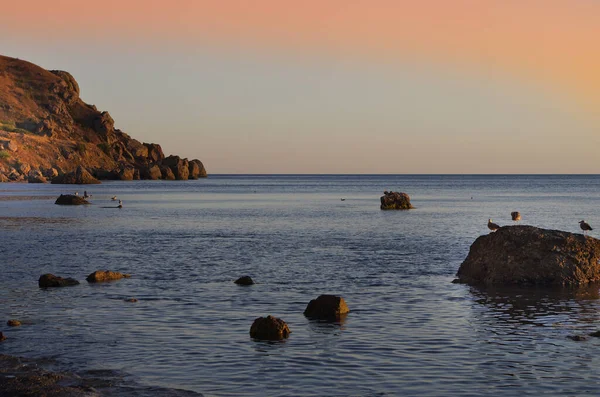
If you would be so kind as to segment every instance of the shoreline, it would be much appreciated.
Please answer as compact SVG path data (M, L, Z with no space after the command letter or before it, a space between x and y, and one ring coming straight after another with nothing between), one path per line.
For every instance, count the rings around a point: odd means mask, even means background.
M0 354L0 394L4 397L18 396L71 397L93 397L106 396L141 397L161 396L170 397L201 397L202 394L186 390L140 385L129 379L125 379L129 375L111 370L92 370L76 372L48 369L60 365L51 359L36 359Z

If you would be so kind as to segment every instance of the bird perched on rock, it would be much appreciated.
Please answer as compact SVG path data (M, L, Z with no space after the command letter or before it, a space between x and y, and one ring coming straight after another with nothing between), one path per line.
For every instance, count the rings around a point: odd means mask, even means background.
M494 223L493 222L491 218L490 218L487 225L488 227L491 231L495 231L499 229L501 227L498 224Z
M118 208L120 208L118 209L123 208L122 200L119 200L119 203Z
M517 211L513 211L515 212L511 212L511 217L513 221L520 221L521 219L521 214Z
M582 219L579 223L581 229L582 229L585 235L586 231L590 231L594 229L588 224L588 223L583 220Z

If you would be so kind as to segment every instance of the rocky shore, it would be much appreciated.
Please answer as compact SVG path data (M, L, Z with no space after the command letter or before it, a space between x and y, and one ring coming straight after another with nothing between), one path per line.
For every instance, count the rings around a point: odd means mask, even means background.
M114 126L114 120L107 111L101 111L81 99L78 82L68 72L54 70L50 71L25 61L0 55L0 182L58 183L75 184L99 183L98 180L127 180L150 179L179 180L197 179L208 175L200 159L189 160L175 155L165 156L160 144L140 142Z

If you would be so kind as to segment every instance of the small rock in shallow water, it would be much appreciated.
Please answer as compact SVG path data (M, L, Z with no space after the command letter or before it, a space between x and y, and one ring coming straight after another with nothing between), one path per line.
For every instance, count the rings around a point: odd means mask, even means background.
M574 335L566 337L574 341L584 341L588 340L588 337L584 335Z
M7 325L12 327L16 327L21 325L21 322L17 320L13 319L7 321Z
M254 282L250 276L242 276L235 281L236 284L241 285L253 285L254 283Z
M126 302L129 302L134 303L139 301L135 298L128 298L130 299L125 299Z
M252 338L264 340L279 340L287 338L291 332L287 324L283 320L270 316L257 318L253 323L250 330L250 335Z
M124 278L128 278L131 276L128 274L123 274L118 272L106 271L96 271L87 276L86 280L91 283L118 280Z
M5 337L1 331L0 333L0 342L6 340L6 335Z
M600 331L596 331L590 334L589 335L589 336L596 337L600 337Z
M40 288L55 287L60 287L78 285L79 283L78 281L72 278L64 278L56 276L52 274L45 274L39 277L38 283Z
M329 320L333 321L338 319L350 311L343 298L335 295L320 295L316 300L311 300L304 311L304 315L310 318L324 320Z

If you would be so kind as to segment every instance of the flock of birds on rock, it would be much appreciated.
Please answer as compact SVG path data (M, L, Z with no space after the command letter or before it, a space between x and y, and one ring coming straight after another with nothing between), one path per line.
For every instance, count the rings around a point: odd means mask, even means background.
M587 231L589 231L593 230L589 223L588 224L585 220L581 220L580 222L579 220L579 225L584 234L585 235ZM490 229L493 233L501 227L496 223L495 224L491 218L490 218L487 225L489 230ZM521 220L521 216L519 212L512 212L511 217L513 221L517 221Z

